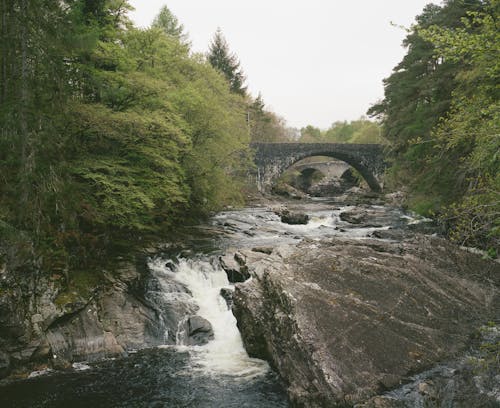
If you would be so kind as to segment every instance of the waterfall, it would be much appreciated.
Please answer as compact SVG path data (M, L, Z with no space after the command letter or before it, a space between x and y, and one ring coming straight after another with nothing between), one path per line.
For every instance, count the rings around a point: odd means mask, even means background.
M220 293L222 288L232 288L224 271L213 259L180 259L176 263L159 258L150 261L150 267L156 274L157 278L173 279L187 288L191 294L193 303L197 306L195 314L211 322L215 338L202 346L186 346L181 343L184 336L182 332L185 320L180 321L177 335L178 343L176 347L181 350L189 350L192 358L193 369L216 375L227 375L246 378L254 376L265 375L269 369L268 364L261 360L250 358L244 348L241 336L237 327L235 318ZM183 318L186 319L193 315L188 312Z

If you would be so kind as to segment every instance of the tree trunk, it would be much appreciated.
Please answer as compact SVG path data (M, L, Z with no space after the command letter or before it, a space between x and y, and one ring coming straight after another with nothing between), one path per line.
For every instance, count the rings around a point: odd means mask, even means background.
M0 68L1 72L0 83L0 105L6 102L7 96L7 49L8 45L7 30L7 7L6 0L2 0L1 5L2 5L1 14L1 27L2 25L1 34L1 64Z
M28 116L29 98L28 58L28 0L21 0L21 21L22 23L20 35L21 45L21 65L20 100L19 123L21 150L21 164L20 168L21 190L21 204L23 207L28 203L30 187L29 179L32 171L32 160L30 148Z

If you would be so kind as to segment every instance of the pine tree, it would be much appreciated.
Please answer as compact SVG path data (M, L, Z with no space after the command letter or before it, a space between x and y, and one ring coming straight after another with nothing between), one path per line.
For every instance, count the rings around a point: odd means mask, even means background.
M180 42L185 43L187 42L187 36L184 32L184 26L180 24L177 18L170 10L167 6L163 6L158 14L152 23L152 27L161 29L166 35L173 37L179 40Z
M216 32L213 40L209 47L208 59L211 65L217 70L223 74L230 84L230 88L232 92L242 95L246 95L246 87L243 85L246 79L236 55L230 52L228 44L222 33L220 27Z

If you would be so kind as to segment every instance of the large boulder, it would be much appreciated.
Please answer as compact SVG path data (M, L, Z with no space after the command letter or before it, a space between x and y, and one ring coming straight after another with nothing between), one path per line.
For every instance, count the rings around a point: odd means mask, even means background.
M201 316L194 315L186 318L179 328L178 337L179 344L191 346L195 345L199 346L207 344L209 341L214 339L214 335L213 328L210 322Z
M372 240L333 240L327 243L305 242L297 247L282 247L250 265L249 270L253 278L236 286L233 309L247 350L251 356L268 360L286 383L292 405L302 407L326 407L352 405L365 402L387 390L396 388L412 374L421 372L444 360L452 358L465 349L471 336L480 325L499 316L499 289L500 265L462 250L439 238L420 236L401 243L391 243Z
M288 212L281 215L281 221L284 223L292 225L305 225L307 224L309 220L309 216L307 214L301 213Z
M305 225L309 222L309 217L307 214L300 212L293 212L286 208L282 208L275 212L279 217L280 215L281 222L292 225Z

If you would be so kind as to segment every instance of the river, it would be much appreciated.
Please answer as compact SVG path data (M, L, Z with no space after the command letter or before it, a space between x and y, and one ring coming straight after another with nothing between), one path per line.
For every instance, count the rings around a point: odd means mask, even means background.
M407 225L416 221L396 208L365 205L364 210L373 212L372 225L354 224L341 220L340 213L352 209L331 201L318 199L294 205L296 209L309 215L308 225L290 225L283 223L270 206L255 207L223 212L216 215L205 225L193 229L179 249L150 258L149 267L158 283L155 287L160 296L168 297L173 295L166 288L173 278L189 289L182 299L168 299L172 301L191 302L198 315L209 321L213 326L214 339L204 346L187 346L181 327L177 333L165 333L165 338L175 336L178 344L129 353L127 357L91 363L82 362L65 371L34 373L28 380L16 381L0 387L0 407L211 407L215 408L234 407L288 407L285 388L266 362L247 357L235 320L224 298L220 295L221 289L232 287L218 261L219 256L228 248L274 247L284 243L291 244L306 240L321 240L326 237L339 236L361 239L369 237L373 232Z

